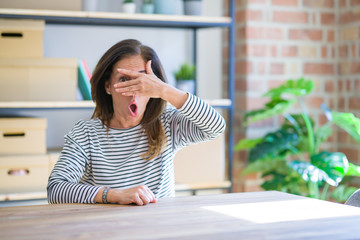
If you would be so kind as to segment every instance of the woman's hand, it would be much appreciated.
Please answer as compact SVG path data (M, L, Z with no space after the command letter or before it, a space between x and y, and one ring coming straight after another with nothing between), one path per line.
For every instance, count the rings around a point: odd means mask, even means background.
M153 193L147 186L143 185L127 189L110 189L107 194L107 201L111 203L126 204L133 204L133 203L140 206L145 205L151 203L156 203L156 199L154 194Z
M120 93L125 96L130 96L139 95L146 96L154 98L163 98L163 89L167 87L167 84L160 80L153 72L151 66L151 60L146 63L145 69L146 73L133 71L125 69L116 69L119 73L126 76L131 79L126 81L117 83L114 85L115 91Z

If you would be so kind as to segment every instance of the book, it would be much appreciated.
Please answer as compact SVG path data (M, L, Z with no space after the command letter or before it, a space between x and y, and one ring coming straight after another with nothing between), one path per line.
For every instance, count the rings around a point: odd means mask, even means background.
M78 86L82 96L84 100L92 100L91 93L91 83L90 85L91 74L89 70L85 61L86 60L80 59L78 61Z

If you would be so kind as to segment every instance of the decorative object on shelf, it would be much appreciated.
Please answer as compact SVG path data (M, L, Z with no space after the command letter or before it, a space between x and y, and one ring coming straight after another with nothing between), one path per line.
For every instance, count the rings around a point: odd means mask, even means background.
M85 11L98 11L99 7L98 4L99 6L99 0L82 0L82 10Z
M200 16L202 11L202 0L184 0L184 11L185 15L191 15Z
M175 0L175 10L174 14L177 15L184 15L184 1L182 0Z
M176 72L175 71L176 87L179 89L192 94L195 94L195 66L187 63L185 63L181 65L180 69Z
M141 12L145 14L153 14L154 12L154 4L152 0L143 0L143 3L141 8Z
M267 190L276 190L304 196L328 200L329 199L343 203L357 188L348 186L348 181L354 176L360 177L360 167L349 162L345 153L326 151L320 147L333 133L333 124L346 131L355 141L360 142L360 120L351 113L344 113L331 111L322 105L323 112L329 122L315 129L315 122L311 119L302 97L313 91L314 87L313 81L301 78L297 80L290 80L278 87L270 90L263 95L271 99L263 108L246 112L244 116L244 125L277 116L281 114L284 119L282 126L276 131L267 133L264 137L255 139L243 139L235 146L235 150L249 150L249 163L242 174L261 173L264 181L261 187ZM294 110L294 106L301 106L300 111ZM299 113L286 113L289 109Z
M175 0L154 0L154 5L155 9L154 10L156 14L166 14L171 15L175 14Z
M83 59L79 59L78 62L78 86L82 96L83 100L92 100L91 93L91 86L90 84L91 74L89 70L85 60Z
M122 7L123 12L126 13L130 14L134 14L136 10L136 5L133 0L124 0Z

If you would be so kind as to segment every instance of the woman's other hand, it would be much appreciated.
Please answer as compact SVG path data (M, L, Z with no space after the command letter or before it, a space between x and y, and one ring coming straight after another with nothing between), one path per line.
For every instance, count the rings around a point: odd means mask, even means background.
M153 193L147 186L143 185L139 186L127 189L110 189L107 194L107 201L110 203L115 203L124 205L131 204L135 204L140 206L145 205L151 203L156 203L157 201L154 194Z

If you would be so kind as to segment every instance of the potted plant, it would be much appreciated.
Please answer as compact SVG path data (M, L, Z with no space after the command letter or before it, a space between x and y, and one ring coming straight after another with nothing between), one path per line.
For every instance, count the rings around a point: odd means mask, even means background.
M184 11L185 15L193 15L200 16L202 11L202 0L184 0Z
M177 88L187 92L189 92L193 94L195 93L195 66L187 63L185 63L181 65L179 70L174 73L176 81L176 86Z
M235 151L249 150L248 164L242 174L260 173L263 180L262 188L266 190L275 190L322 199L330 199L343 202L357 189L346 184L350 177L360 176L360 167L349 162L345 154L338 152L332 152L321 150L320 145L332 135L334 125L343 129L358 142L360 142L360 120L351 113L332 112L323 105L322 107L328 122L322 126L316 127L308 112L302 98L314 90L314 82L301 78L297 80L290 80L282 85L267 92L264 96L270 98L269 102L261 109L246 112L244 116L244 125L279 115L283 115L283 123L277 131L267 133L264 137L255 139L241 139L235 147ZM289 113L289 109L293 109L297 102L301 113Z
M122 7L124 13L134 14L136 10L136 5L133 0L124 0Z
M154 12L154 5L152 0L143 0L142 8L141 8L142 13L147 14L153 14Z

